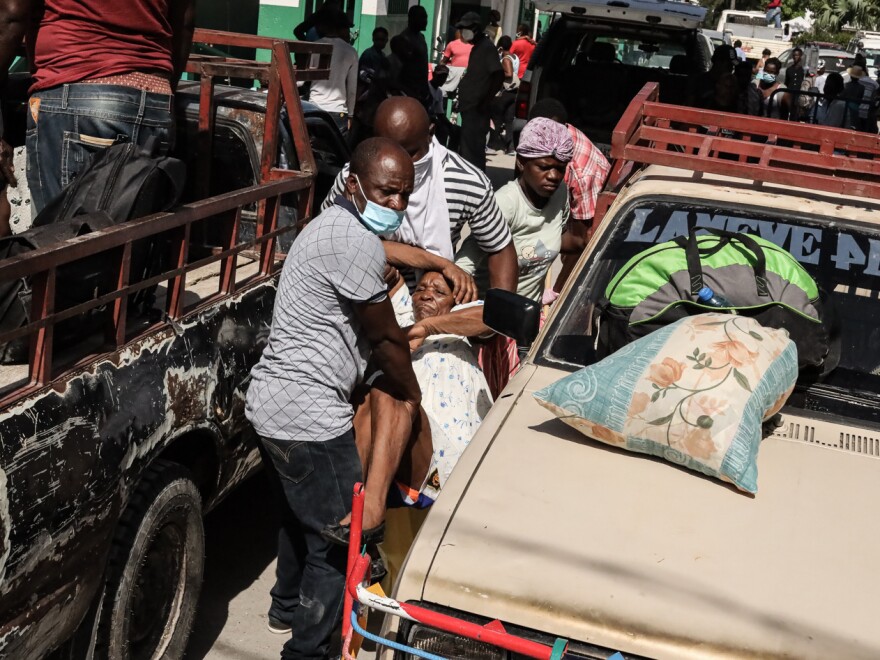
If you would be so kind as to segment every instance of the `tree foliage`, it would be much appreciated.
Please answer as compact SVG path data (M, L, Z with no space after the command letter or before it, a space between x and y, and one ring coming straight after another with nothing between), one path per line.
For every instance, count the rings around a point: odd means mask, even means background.
M820 0L815 10L817 27L832 31L841 31L845 26L862 30L875 30L880 24L880 4L875 0Z

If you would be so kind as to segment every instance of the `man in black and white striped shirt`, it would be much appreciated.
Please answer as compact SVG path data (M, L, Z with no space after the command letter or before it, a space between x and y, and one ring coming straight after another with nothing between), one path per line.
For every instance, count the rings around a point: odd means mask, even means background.
M453 284L456 303L470 302L478 296L472 277L454 264L455 252L465 223L479 248L487 254L490 286L516 291L518 273L517 260L509 229L495 201L492 186L486 175L456 153L447 150L432 137L432 127L426 111L414 98L392 97L380 105L375 118L375 135L397 141L412 157L415 167L415 185L402 227L383 242L389 263L400 269L410 287L415 287L416 271L436 270L443 273ZM347 165L337 178L321 209L327 208L342 190L348 171Z

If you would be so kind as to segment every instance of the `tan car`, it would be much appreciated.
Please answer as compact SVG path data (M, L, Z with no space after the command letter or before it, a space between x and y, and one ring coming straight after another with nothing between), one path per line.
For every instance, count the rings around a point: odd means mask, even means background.
M609 192L617 195L520 371L508 385L464 454L419 533L392 596L480 623L498 619L508 631L551 645L559 636L570 641L566 658L606 658L618 650L627 658L879 658L880 641L877 604L880 597L880 525L875 507L880 500L880 175L876 137L754 118L768 145L742 142L740 119L713 113L688 110L694 132L681 131L678 150L665 151L646 139L646 126L673 133L654 117L663 107L642 96L632 132L625 125L614 155L640 159L631 175L618 168ZM839 320L840 364L822 383L796 389L773 432L763 441L758 460L759 492L753 497L655 458L626 452L589 440L538 405L531 394L596 359L591 318L610 278L632 254L687 231L688 222L760 235L791 251L832 297ZM500 659L521 657L388 617L385 632L447 658ZM821 149L823 155L782 146L786 131ZM722 143L734 153L747 154L740 160L717 157L716 146ZM863 149L861 158L830 155L845 148ZM703 127L721 122L723 128L711 138ZM715 141L700 155L694 140ZM386 652L384 659L415 657Z

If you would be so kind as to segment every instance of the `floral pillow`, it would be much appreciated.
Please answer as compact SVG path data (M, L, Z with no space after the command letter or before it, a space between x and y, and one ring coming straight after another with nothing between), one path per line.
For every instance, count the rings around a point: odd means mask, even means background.
M778 412L792 392L798 374L796 347L784 330L771 329L746 316L715 313L686 317L628 345L599 362L562 379L534 394L538 401L564 421L591 438L635 452L647 453L734 484L740 489L752 493L757 492L757 455L762 433L762 422Z

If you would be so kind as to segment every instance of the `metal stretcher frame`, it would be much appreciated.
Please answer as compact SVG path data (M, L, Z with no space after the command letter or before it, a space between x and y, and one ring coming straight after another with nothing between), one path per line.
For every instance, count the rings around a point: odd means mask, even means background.
M313 182L317 171L295 82L327 78L332 46L197 29L193 42L264 49L271 53L270 62L261 62L213 56L191 56L185 70L202 76L199 115L198 160L204 166L199 173L200 199L173 212L150 215L0 262L0 281L30 278L32 292L30 322L15 330L0 334L0 344L30 335L28 383L0 397L0 408L62 376L53 371L53 329L58 322L106 305L110 307L110 322L106 335L104 352L91 353L68 368L72 370L103 356L111 357L127 344L227 296L246 285L256 284L276 275L280 265L275 255L276 238L294 227L277 227L277 219L282 195L298 193L298 217L301 221L311 215L313 200ZM253 78L268 86L266 118L262 147L260 180L256 185L209 198L210 164L215 112L214 77ZM55 310L56 275L60 266L99 255L106 259L111 274L115 271L116 290L63 310ZM131 294L167 281L165 319L132 337L126 334L128 298ZM133 243L161 235L170 236L171 266L153 277L131 284L129 272ZM186 274L219 260L221 264L219 291L192 309L184 310ZM187 261L192 224L208 220L222 229L223 245L210 256L194 261ZM295 170L276 168L282 103L286 105L297 161ZM259 249L259 272L245 282L236 282L236 257L242 251ZM257 203L256 237L251 241L238 242L242 206ZM317 66L296 70L291 59L291 52L318 56Z
M646 84L630 104L613 131L611 153L613 164L608 180L597 204L596 221L600 221L623 185L640 164L652 164L859 197L880 199L880 139L875 135L849 130L659 103L659 84L652 82Z
M369 571L371 556L361 551L362 523L364 500L364 490L361 482L354 485L347 564L342 627L343 643L343 659L353 660L349 648L356 623L356 608L361 605L442 631L491 645L531 658L543 660L563 660L568 642L559 638L552 647L508 633L499 621L493 621L485 625L481 625L372 593L366 588L364 581ZM390 640L373 638L378 643L426 658L437 659L437 655L403 646Z

